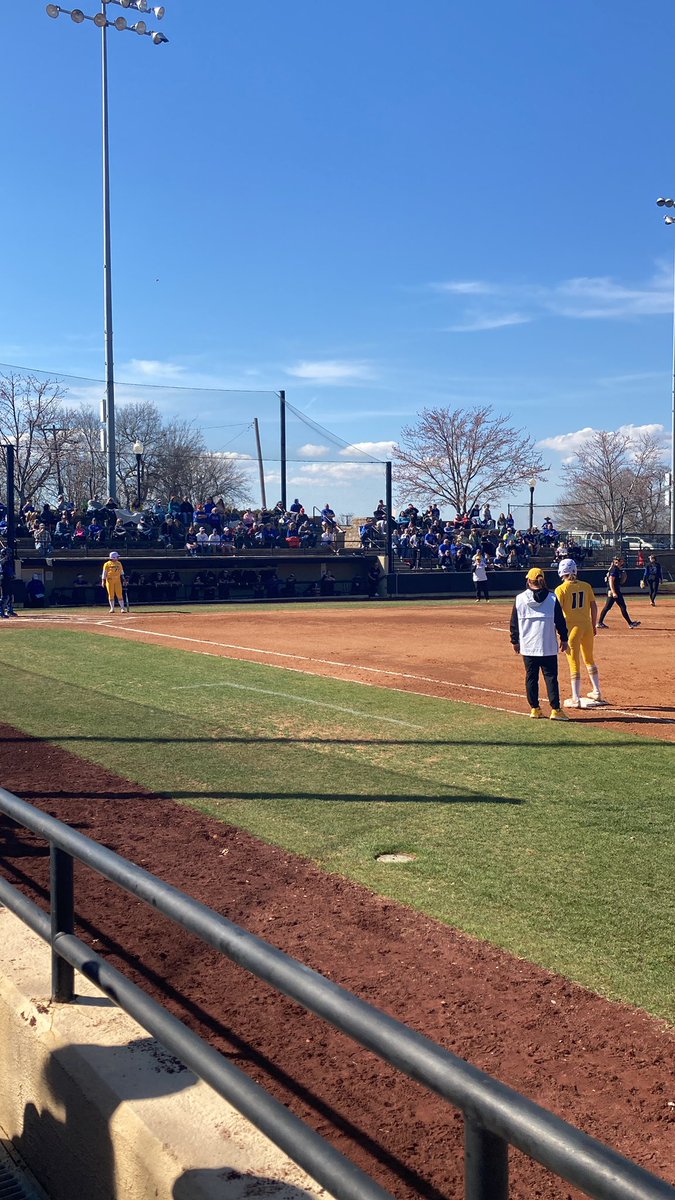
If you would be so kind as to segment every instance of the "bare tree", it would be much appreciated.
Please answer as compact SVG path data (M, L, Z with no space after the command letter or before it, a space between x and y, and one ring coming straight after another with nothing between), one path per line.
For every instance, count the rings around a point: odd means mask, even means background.
M251 479L242 459L220 452L205 451L198 460L193 481L193 495L207 495L222 496L227 506L235 507L251 503Z
M512 427L508 416L495 414L490 405L466 410L444 408L424 409L415 424L402 429L401 442L393 451L398 498L404 500L413 497L424 503L441 500L451 504L458 512L469 511L477 504L493 501L511 495L524 480L542 475L546 468L530 437L521 430Z
M106 484L106 458L101 446L101 426L99 418L95 410L83 405L76 409L69 409L64 414L63 424L69 431L66 444L61 447L59 478L56 482L56 489L75 501L88 500L104 491Z
M62 403L65 393L58 381L13 373L7 376L0 376L0 443L13 445L15 452L15 485L18 502L22 505L38 496L49 482L64 446L62 438L63 412ZM0 444L0 460L6 467L6 454Z
M154 492L160 463L163 427L161 413L153 400L119 405L116 411L116 468L120 497L129 508L136 499L137 483L137 462L133 447L139 441L143 446L141 485L141 502Z
M665 468L662 449L656 436L652 432L636 436L624 431L594 431L581 446L574 460L563 467L564 490L563 499L567 517L588 529L609 529L615 541L631 525L644 534L657 533L659 522L663 520L662 499Z

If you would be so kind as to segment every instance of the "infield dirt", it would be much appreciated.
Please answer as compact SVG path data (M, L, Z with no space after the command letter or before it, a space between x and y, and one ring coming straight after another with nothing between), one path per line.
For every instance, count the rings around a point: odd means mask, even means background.
M139 610L109 618L98 610L25 614L24 620L57 624L109 636L133 639L199 653L245 659L319 675L434 696L527 715L522 660L512 652L508 630L510 607L502 604L433 605L365 602L359 605L258 606L235 610L225 606L215 611ZM654 609L641 597L630 597L630 611L643 625L631 631L614 611L608 629L597 634L595 651L604 694L611 704L606 708L572 712L572 718L598 727L675 741L675 602L666 598ZM570 695L567 664L560 658L561 695Z

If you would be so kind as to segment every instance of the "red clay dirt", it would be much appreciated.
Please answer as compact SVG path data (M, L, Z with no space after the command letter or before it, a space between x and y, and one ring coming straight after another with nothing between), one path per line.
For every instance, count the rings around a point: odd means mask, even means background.
M508 630L510 607L500 603L450 605L365 601L359 605L325 604L297 606L267 605L236 609L225 606L215 611L169 609L149 612L140 609L113 617L92 609L58 613L25 613L24 621L54 623L107 636L121 637L208 654L245 659L285 668L480 705L527 715L522 663L510 646ZM615 609L610 615L608 629L597 634L596 653L603 691L611 703L608 708L573 712L573 718L604 728L675 741L675 600L664 596L653 609L642 595L629 597L630 614L643 622L640 629L630 630ZM562 697L570 695L567 665L561 657L560 674Z
M675 1042L671 1031L639 1010L605 1001L566 980L422 916L239 831L141 789L46 742L38 742L6 726L0 728L0 780L3 786L155 873L566 1118L675 1184ZM359 1163L401 1200L462 1196L461 1115L344 1037L123 893L76 864L78 932L115 963ZM3 875L45 906L49 872L45 849L31 835L0 818ZM517 1153L512 1153L512 1196L517 1200L576 1197L578 1193ZM263 620L255 625L260 639L270 634ZM198 625L213 632L218 627L206 616ZM386 620L378 611L366 619Z

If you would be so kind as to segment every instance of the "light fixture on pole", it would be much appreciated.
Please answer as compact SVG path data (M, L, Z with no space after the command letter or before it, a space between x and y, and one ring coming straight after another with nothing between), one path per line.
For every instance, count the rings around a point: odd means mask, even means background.
M531 478L529 482L530 497L529 504L529 530L532 531L534 524L534 493L537 481L535 478Z
M133 444L133 449L136 459L137 481L137 506L140 511L141 508L141 482L142 462L144 450L143 444L138 440Z
M89 21L102 31L102 136L103 176L103 241L105 378L106 390L101 406L101 426L102 448L106 456L106 472L108 496L116 500L115 417L111 260L108 112L107 47L107 28L136 33L150 37L154 44L162 44L168 41L165 35L148 27L145 21L141 20L130 26L123 15L112 21L108 19L108 8L110 4L126 9L130 8L140 13L151 13L159 21L165 16L164 6L148 9L147 0L100 0L101 10L93 15L86 14L79 8L69 10L53 3L46 4L47 16L55 19L67 14L76 25Z
M671 418L671 440L670 483L668 500L669 504L669 523L670 545L671 549L675 548L675 246L674 249L673 274L673 353L671 399L672 403ZM656 202L659 207L665 207L669 209L675 208L675 199L659 197ZM670 214L664 214L664 222L668 225L675 224L675 216Z

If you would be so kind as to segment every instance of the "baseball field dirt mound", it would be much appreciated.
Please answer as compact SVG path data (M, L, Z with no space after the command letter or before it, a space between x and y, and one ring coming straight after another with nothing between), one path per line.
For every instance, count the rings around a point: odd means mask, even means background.
M675 1042L672 1031L639 1010L607 1001L562 978L407 909L238 830L141 789L58 748L0 726L0 784L11 791L156 874L507 1083L675 1184ZM399 1198L462 1196L462 1115L135 900L76 865L78 932L101 952L356 1161ZM0 817L2 873L46 907L49 859L35 838ZM512 1197L571 1197L577 1193L519 1154L512 1153Z

